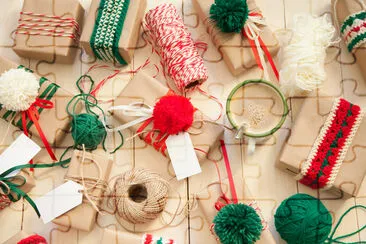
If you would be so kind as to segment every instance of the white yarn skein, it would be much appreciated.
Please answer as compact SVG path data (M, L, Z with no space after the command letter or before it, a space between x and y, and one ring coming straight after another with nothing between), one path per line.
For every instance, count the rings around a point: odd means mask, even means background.
M293 36L289 44L282 49L280 57L281 64L280 77L280 81L281 89L286 96L294 96L309 92L319 87L326 80L326 74L324 64L326 56L326 48L333 44L332 39L335 33L335 29L326 16L315 18L309 15L296 15L294 19L295 26Z
M2 104L5 109L13 111L24 111L28 109L35 101L38 95L40 86L38 81L35 75L22 69L10 69L2 74L0 77L0 104Z

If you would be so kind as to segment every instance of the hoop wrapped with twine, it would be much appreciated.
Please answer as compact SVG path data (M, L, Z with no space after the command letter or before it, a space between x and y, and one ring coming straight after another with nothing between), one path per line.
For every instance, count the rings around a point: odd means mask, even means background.
M133 224L142 224L156 219L159 215L164 210L167 200L169 187L169 183L156 173L145 169L134 169L124 173L117 178L114 184L112 196L110 200L115 208L118 216Z

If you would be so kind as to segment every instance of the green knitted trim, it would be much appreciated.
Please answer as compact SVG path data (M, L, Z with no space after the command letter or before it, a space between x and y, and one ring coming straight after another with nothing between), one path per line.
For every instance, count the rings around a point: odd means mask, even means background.
M364 11L358 12L360 13L353 14L347 17L345 21L343 23L341 29L341 30L342 35L344 31L347 27L348 26L352 26L354 21L357 19L364 20L366 19L366 11L362 10Z
M365 43L366 41L366 33L362 33L364 34L361 34L357 36L353 39L352 40L348 45L347 47L349 51L349 52L353 52L352 51L355 47L357 45L361 43Z
M99 8L98 14L90 41L91 46L94 53L97 58L106 61L112 62L115 60L122 64L128 64L122 57L119 52L118 46L130 2L130 0L101 0Z

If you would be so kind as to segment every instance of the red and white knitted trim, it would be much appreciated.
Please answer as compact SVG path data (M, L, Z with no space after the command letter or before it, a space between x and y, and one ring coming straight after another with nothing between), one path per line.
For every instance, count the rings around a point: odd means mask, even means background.
M320 188L328 188L332 186L335 180L341 165L345 158L347 152L350 146L358 128L363 119L364 113L359 106L350 103L344 99L340 98L334 102L333 107L314 144L307 160L302 166L300 176L301 177L300 182L315 189Z

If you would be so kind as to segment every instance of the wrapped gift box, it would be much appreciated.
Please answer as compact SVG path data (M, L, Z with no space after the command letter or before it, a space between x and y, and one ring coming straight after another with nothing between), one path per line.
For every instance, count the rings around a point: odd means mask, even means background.
M264 220L259 208L258 203L252 200L252 196L247 186L242 178L241 174L235 174L233 177L235 183L235 187L238 198L238 203L250 204L254 209L258 208L257 212L262 219L263 224L264 228L261 235L260 239L255 243L264 244L274 244L276 243L270 231L269 230L265 220ZM215 207L215 203L222 194L219 182L210 184L202 191L197 194L198 204L209 226L212 224L215 217L218 212ZM224 189L229 189L229 184L228 179L223 180ZM212 238L216 238L216 236L212 235ZM230 196L230 194L227 195Z
M118 44L119 52L122 57L127 63L131 62L140 32L140 28L147 4L146 0L130 0L128 9L121 33L121 37ZM100 0L93 0L90 7L86 21L80 41L82 47L89 56L95 56L91 47L90 42L94 28L95 24L99 11Z
M15 244L22 240L22 239L26 238L30 235L24 231L20 231L17 233L9 239L4 243L2 244Z
M290 136L284 147L277 166L281 169L295 176L299 174L303 163L305 163L316 140L332 108L334 100L333 98L321 97L323 98L307 98L305 101L295 122ZM337 194L342 190L343 192L353 196L360 196L361 193L360 188L366 186L366 163L363 161L366 156L365 144L366 126L366 120L363 119L355 135L344 160L335 179L333 186L329 190Z
M140 243L154 244L163 243L176 244L173 239L164 239L164 237L157 236L153 235L139 235L110 229L106 229L103 233L103 235L101 243L116 244L120 243L129 244L142 244Z
M170 90L157 80L140 71L129 83L117 98L115 102L114 106L127 105L138 102L153 107L158 100L160 98L168 93ZM208 153L214 146L223 133L223 127L212 123L206 122L202 123L201 120L210 120L198 110L194 113L194 122L188 132L192 132L190 136L198 158L200 161L206 157L205 153L199 152L202 151ZM122 123L124 124L136 119L136 117L126 116L122 111L114 111L114 117ZM132 126L131 129L135 134L143 123L139 123L139 124ZM143 130L147 131L152 128L151 122L149 126ZM166 149L164 150L162 155L167 155ZM139 136L143 139L145 135L144 133Z
M84 10L78 0L56 0L52 1L46 0L24 0L22 11L24 13L34 13L31 15L25 14L21 14L20 19L15 38L15 44L13 49L19 56L27 58L42 60L50 62L67 63L72 63L75 58L76 52L78 48L78 39L80 34L82 21L84 14ZM79 29L67 27L53 26L59 24L70 24L70 22L60 19L61 18L74 18L78 25ZM73 32L75 36L75 39L63 35L70 35L60 32ZM59 34L64 36L51 36L53 30L57 32L54 34ZM52 18L49 16L57 16ZM49 26L41 26L44 24ZM21 26L25 24L25 28ZM37 24L43 24L38 26ZM33 35L32 33L38 33Z
M346 18L352 14L360 12L362 9L362 7L358 0L332 0L332 10L337 12L332 14L338 18L334 21L338 21L340 27L342 27L342 25ZM354 54L357 62L360 68L364 78L366 81L366 42L363 44L354 51ZM364 0L360 0L363 1L365 5L366 3ZM366 11L365 8L364 11Z
M40 85L39 96L40 98L49 100L53 102L55 108L49 109L38 109L40 115L39 122L41 128L44 133L47 140L51 146L58 146L64 138L70 127L70 118L65 109L68 102L74 95L58 86L57 84L53 83L46 79L37 77L40 81L41 87ZM8 122L11 121L16 127L22 128L21 116L20 113L16 113L0 107L0 117ZM0 75L10 69L15 69L20 66L2 57L0 57ZM39 133L33 124L28 119L28 130L32 137L39 137ZM77 107L77 111L82 108Z
M82 185L82 177L83 175L86 187L91 189L87 190L89 195L94 201L94 203L98 206L102 198L105 188L106 188L113 161L109 158L107 154L102 155L95 152L91 153L85 152L84 162L81 162L83 153L82 151L75 150L72 157L68 170L65 176L65 180L72 180ZM62 215L54 220L52 221L56 224L81 230L86 231L90 231L93 227L96 220L97 211L90 203L84 195L82 204ZM93 187L96 183L99 178L99 183L97 186ZM98 166L101 170L99 171Z
M256 65L256 61L249 43L247 39L240 33L223 33L216 27L214 22L210 18L210 8L214 1L215 0L193 0L193 4L200 18L207 28L207 31L211 37L211 39L222 55L225 62L233 75L237 75ZM276 55L279 49L279 43L275 36L272 32L269 27L262 27L261 37L268 48L272 56ZM247 0L248 6L250 11L260 12L254 0Z

